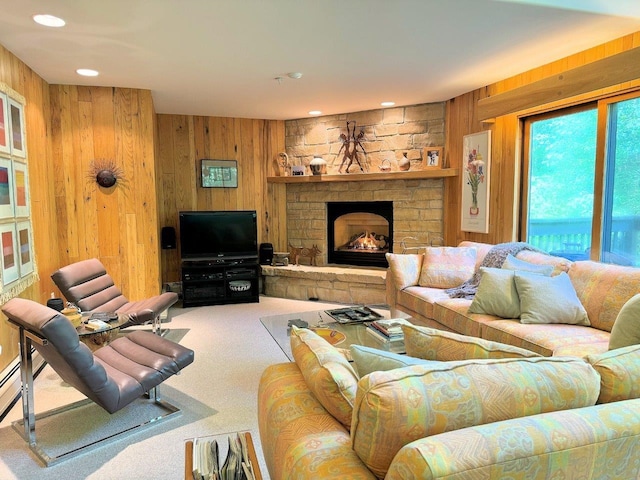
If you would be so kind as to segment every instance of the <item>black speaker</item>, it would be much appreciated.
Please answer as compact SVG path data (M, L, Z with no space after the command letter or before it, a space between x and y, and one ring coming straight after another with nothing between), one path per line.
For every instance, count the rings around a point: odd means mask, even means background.
M174 227L163 227L161 230L161 249L176 249L176 235Z
M268 265L272 263L273 255L273 245L270 243L261 243L259 247L259 263L263 265Z

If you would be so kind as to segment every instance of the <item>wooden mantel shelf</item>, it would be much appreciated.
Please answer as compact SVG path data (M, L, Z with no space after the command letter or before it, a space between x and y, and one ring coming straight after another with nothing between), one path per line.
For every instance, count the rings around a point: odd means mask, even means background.
M437 169L402 172L374 173L354 173L335 175L315 175L293 176L283 176L267 177L267 183L310 183L333 182L366 181L376 181L418 179L453 177L458 176L459 170L454 168L447 168L443 169Z

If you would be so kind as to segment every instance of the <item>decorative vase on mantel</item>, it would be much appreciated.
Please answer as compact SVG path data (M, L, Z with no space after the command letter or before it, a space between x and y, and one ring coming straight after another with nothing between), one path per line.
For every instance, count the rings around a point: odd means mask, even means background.
M323 158L319 157L314 157L309 164L310 169L313 175L320 175L326 173L326 167L327 163L326 162Z
M407 171L409 170L411 165L410 161L407 157L407 152L403 152L403 157L399 160L398 165L399 170L403 171Z

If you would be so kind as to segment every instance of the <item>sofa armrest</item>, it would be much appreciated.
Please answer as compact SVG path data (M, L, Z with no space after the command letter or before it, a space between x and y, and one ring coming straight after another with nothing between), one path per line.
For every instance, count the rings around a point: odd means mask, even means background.
M635 478L638 473L637 466L640 462L640 449L636 447L640 441L640 399L518 418L453 431L417 440L403 447L395 457L384 480L416 480L446 478L462 478L471 473L479 478L511 478L514 472L518 472L518 478L560 478L566 476L567 472L581 472L585 478ZM607 460L599 461L585 462L585 458Z
M258 419L261 444L270 478L274 480L294 478L347 478L359 480L375 480L375 476L369 471L351 447L350 435L346 428L326 411L308 388L301 372L295 363L285 363L268 366L264 371L259 384L258 401Z

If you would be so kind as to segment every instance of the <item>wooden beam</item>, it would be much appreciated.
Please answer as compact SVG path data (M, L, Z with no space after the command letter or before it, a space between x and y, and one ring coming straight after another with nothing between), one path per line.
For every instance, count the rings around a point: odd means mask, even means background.
M511 113L607 87L640 78L640 46L596 61L506 92L478 100L477 111L479 120L484 120Z

